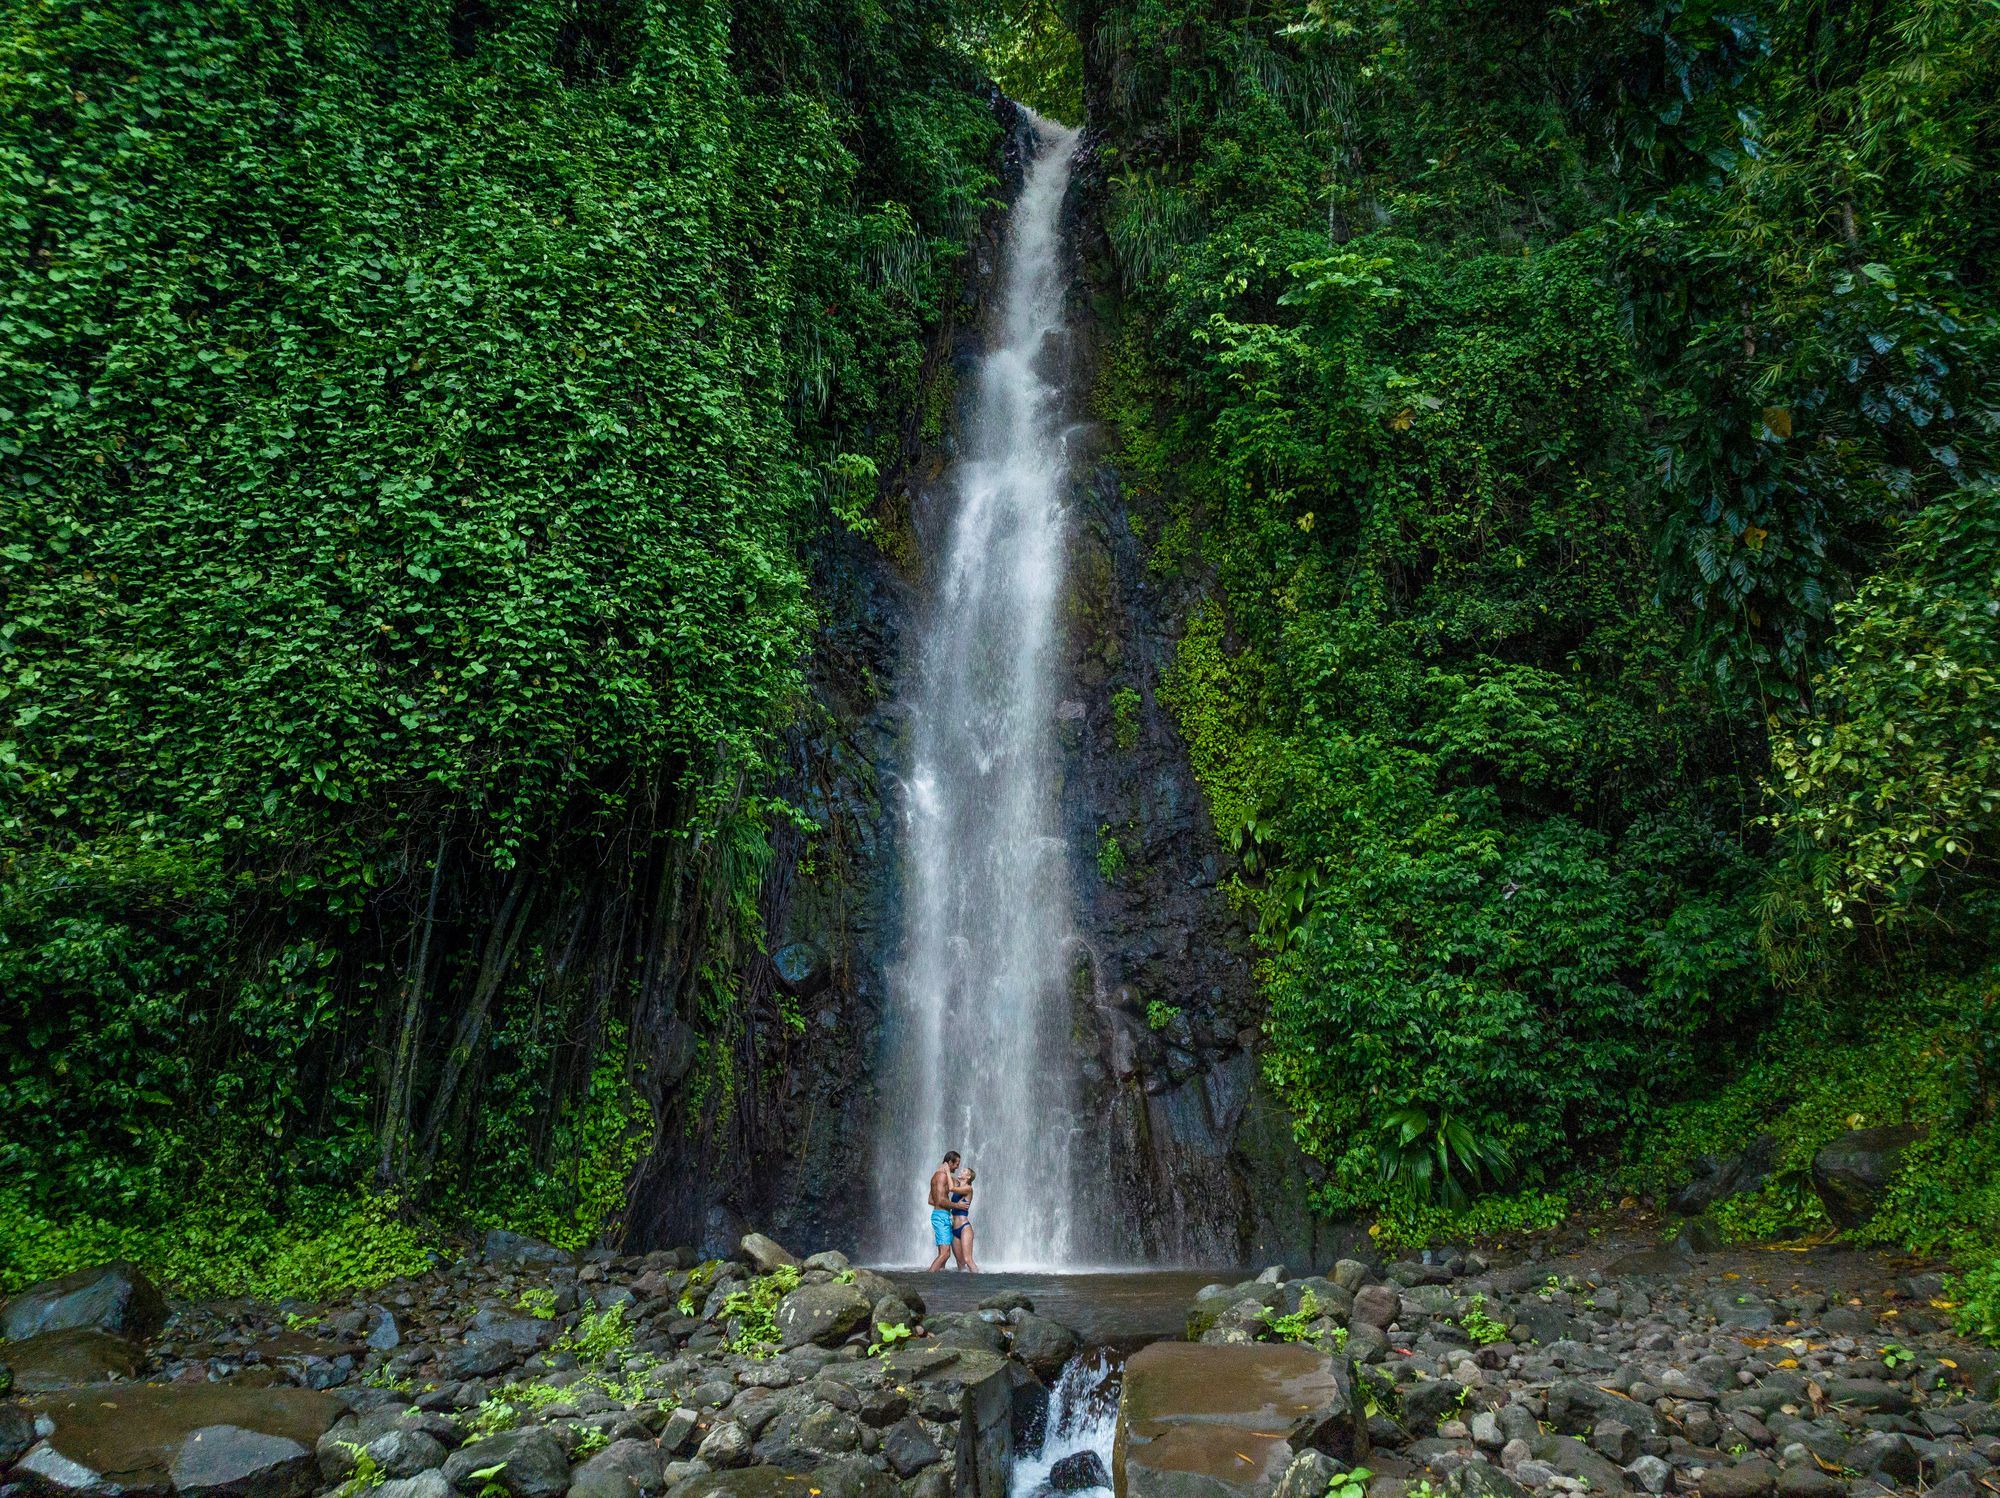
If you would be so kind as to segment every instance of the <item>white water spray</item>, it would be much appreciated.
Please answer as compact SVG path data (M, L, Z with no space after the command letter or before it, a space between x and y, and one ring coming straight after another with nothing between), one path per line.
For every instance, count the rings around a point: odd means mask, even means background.
M1070 1163L1077 1123L1067 981L1072 933L1067 866L1054 812L1055 635L1066 548L1063 361L1064 291L1059 222L1076 132L1035 120L1040 146L1010 217L997 324L974 378L966 454L953 473L954 515L910 694L913 766L905 792L904 932L901 962L891 976L890 1036L875 1162L874 1257L897 1264L931 1257L926 1183L946 1149L956 1148L978 1173L973 1218L982 1268L1068 1268L1089 1248Z
M1077 1356L1064 1366L1052 1392L1040 1445L1017 1456L1010 1482L1010 1498L1034 1498L1043 1491L1056 1464L1087 1451L1095 1453L1107 1478L1111 1470L1120 1391L1121 1368L1108 1352L1098 1349ZM1070 1489L1079 1498L1108 1491L1108 1485L1084 1486Z

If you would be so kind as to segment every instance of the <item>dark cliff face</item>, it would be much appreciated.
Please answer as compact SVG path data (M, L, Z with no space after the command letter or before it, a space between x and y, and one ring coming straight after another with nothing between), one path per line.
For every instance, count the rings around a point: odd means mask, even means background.
M1112 453L1088 421L1080 430L1067 616L1070 676L1060 713L1064 771L1061 801L1074 868L1077 919L1093 958L1075 985L1079 1062L1091 1105L1104 1126L1098 1138L1118 1209L1106 1227L1107 1246L1116 1257L1156 1263L1326 1263L1351 1243L1352 1233L1315 1223L1305 1204L1312 1183L1286 1117L1261 1082L1260 1018L1249 930L1221 888L1235 861L1218 839L1177 727L1157 695L1185 620L1202 595L1200 578L1152 570ZM1105 322L1116 310L1101 226L1102 177L1093 132L1081 144L1066 221L1073 260L1073 387L1085 416Z
M1084 957L1073 972L1074 1042L1087 1117L1084 1166L1109 1184L1098 1197L1116 1203L1096 1232L1104 1260L1221 1264L1329 1261L1347 1241L1316 1230L1303 1205L1309 1185L1287 1123L1258 1081L1258 1014L1247 932L1218 886L1231 861L1217 840L1176 728L1155 695L1195 587L1149 572L1114 467L1083 420L1100 322L1092 299L1095 181L1087 148L1067 217L1078 270L1070 380L1079 414L1058 739L1062 755L1059 798ZM770 948L742 981L788 1001L784 1033L761 1038L759 1075L740 1079L740 1102L722 1138L666 1145L652 1175L680 1180L672 1212L654 1215L648 1235L665 1242L676 1227L719 1249L752 1225L801 1245L854 1248L874 1207L869 1157L889 976L902 935L899 785L909 751L901 695L925 598L927 561L944 548L957 417L950 397L977 360L1005 222L995 219L974 244L962 299L934 354L935 416L913 418L907 467L881 505L874 537L833 536L817 562L815 584L824 622L812 661L813 704L788 744L791 770L781 792L820 825L819 834L780 833L761 899ZM1008 108L1005 179L1011 196L1031 140Z

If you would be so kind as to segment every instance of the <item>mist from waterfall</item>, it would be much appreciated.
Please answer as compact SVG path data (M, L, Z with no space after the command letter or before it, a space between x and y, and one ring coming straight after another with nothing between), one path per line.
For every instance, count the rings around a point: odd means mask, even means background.
M1068 1268L1087 1250L1085 1209L1071 1167L1077 1124L1067 988L1073 935L1067 862L1055 815L1056 614L1062 594L1066 548L1065 284L1059 225L1076 132L1035 119L1039 147L1010 216L995 323L973 377L963 451L949 480L953 514L908 692L913 765L903 792L904 902L901 960L890 976L891 1006L875 1158L874 1258L888 1263L926 1262L932 1253L925 1188L944 1151L955 1147L978 1173L973 1218L982 1268Z

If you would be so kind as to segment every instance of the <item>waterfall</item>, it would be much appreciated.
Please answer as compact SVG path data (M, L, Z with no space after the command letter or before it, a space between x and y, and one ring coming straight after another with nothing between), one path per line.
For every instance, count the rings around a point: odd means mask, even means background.
M1102 1474L1109 1477L1113 1456L1122 1369L1109 1353L1100 1349L1078 1355L1063 1367L1051 1395L1039 1447L1018 1453L1010 1481L1010 1498L1047 1498L1050 1474L1058 1463L1088 1451L1098 1456ZM1066 1490L1086 1495L1104 1491L1108 1485L1081 1484L1072 1476Z
M925 1185L946 1149L957 1149L978 1173L973 1218L981 1267L1067 1268L1089 1247L1071 1157L1077 1126L1068 987L1072 942L1068 872L1055 817L1056 616L1064 577L1066 526L1064 287L1059 222L1076 132L1035 119L1039 148L1010 217L995 326L973 376L963 454L949 478L954 514L907 694L912 738L911 770L904 788L904 913L900 961L890 976L890 1007L875 1165L874 1256L902 1264L931 1255Z

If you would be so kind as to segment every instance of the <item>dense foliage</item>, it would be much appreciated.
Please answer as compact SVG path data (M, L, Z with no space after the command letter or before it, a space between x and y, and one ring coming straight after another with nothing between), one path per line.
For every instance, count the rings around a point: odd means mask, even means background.
M18 15L0 42L0 226L11 271L0 313L0 465L5 474L0 720L0 1245L44 1240L47 1216L154 1224L227 1196L229 1222L346 1214L360 1182L434 1204L501 1180L481 1209L580 1242L615 1213L659 1101L632 1086L626 1022L699 1038L706 1077L727 1077L740 1024L727 986L765 850L761 766L771 730L796 710L810 621L802 547L853 507L854 482L894 463L946 279L990 193L994 122L934 0L471 0L279 7L198 0L55 1Z
M1197 0L1128 0L1091 15L1086 90L1105 123L1107 274L1122 292L1099 401L1117 430L1155 563L1202 588L1162 693L1181 719L1219 827L1243 854L1236 894L1257 914L1270 1007L1267 1070L1327 1173L1322 1205L1404 1209L1485 1186L1533 1187L1636 1150L1667 1172L1693 1152L1787 1115L1786 1075L1841 1070L1840 1055L1882 1057L1882 998L1918 988L1941 998L1892 1011L1953 1069L1990 1048L1996 617L1996 210L1991 200L2000 11L1925 1L1756 0L1733 9L1669 0L1518 6L1342 0L1215 7ZM1842 1114L1986 1130L1981 1091L1903 1080ZM1699 1103L1734 1074L1728 1122Z

